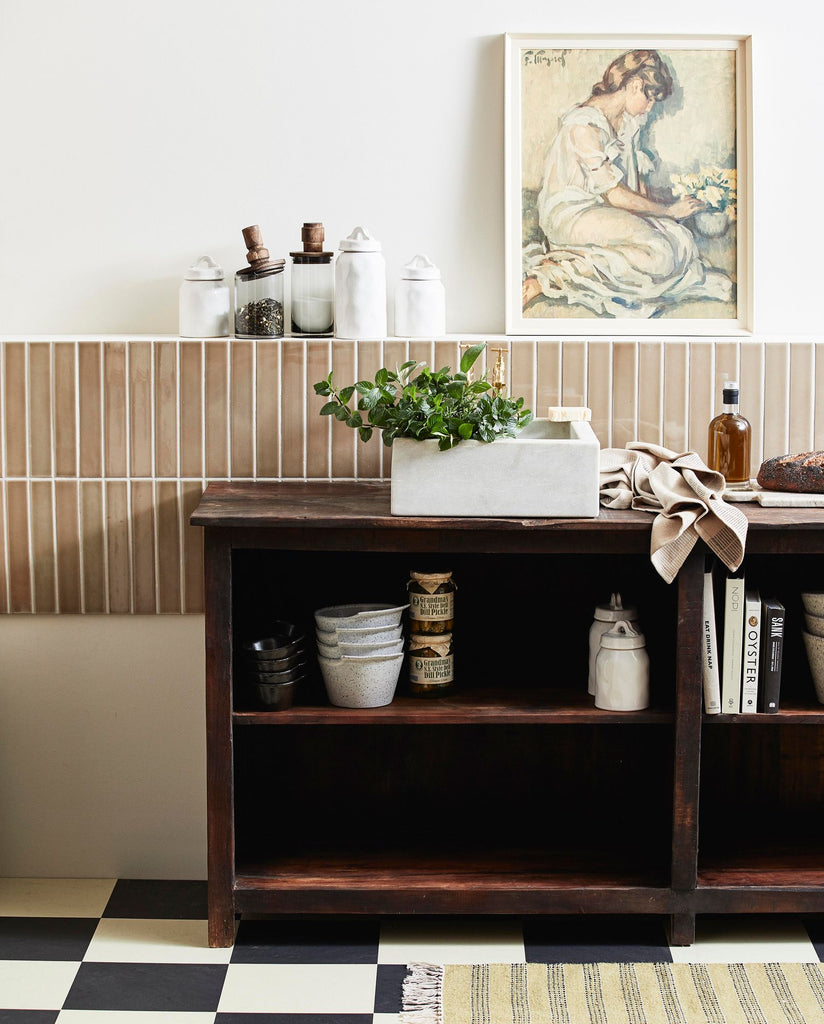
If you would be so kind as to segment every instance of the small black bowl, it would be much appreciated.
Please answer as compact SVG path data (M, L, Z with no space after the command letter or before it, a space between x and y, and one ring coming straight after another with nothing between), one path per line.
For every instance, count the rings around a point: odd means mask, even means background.
M269 683L258 683L258 693L260 701L269 711L278 711L290 708L293 704L294 694L298 684L303 676L287 682Z
M305 638L304 634L295 626L291 626L291 632L276 632L269 636L245 642L241 645L243 651L254 657L263 657L268 660L292 656ZM285 623L278 623L283 626L290 625Z

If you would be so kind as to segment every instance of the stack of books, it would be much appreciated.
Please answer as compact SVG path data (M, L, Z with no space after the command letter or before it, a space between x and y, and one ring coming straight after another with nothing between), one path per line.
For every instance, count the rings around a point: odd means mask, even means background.
M785 618L785 607L777 597L761 594L757 588L747 585L743 566L735 571L728 570L709 555L705 564L703 598L703 667L704 709L707 714L774 713L779 709ZM723 586L719 587L716 601L715 573L720 574Z

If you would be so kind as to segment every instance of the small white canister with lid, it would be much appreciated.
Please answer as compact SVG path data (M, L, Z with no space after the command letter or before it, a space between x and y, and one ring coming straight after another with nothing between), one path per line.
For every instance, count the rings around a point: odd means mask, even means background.
M402 268L401 277L395 296L395 335L399 337L417 337L432 338L442 336L445 332L445 293L440 271L425 254L418 254Z
M595 666L596 680L595 707L615 711L636 711L649 707L649 657L645 649L645 639L642 633L638 632L628 620L620 620L600 637L600 647Z
M387 333L387 313L386 268L380 242L372 236L366 228L357 225L348 237L340 242L340 253L335 262L335 337L347 339L383 339Z
M179 335L186 338L209 338L230 336L230 288L224 277L224 271L211 256L204 255L188 268L179 292Z
M625 620L632 622L638 622L637 609L633 606L624 607L620 593L615 592L611 594L609 604L598 604L595 609L594 618L589 631L588 690L589 695L595 695L595 663L600 647L600 641L602 634L609 630L616 621Z

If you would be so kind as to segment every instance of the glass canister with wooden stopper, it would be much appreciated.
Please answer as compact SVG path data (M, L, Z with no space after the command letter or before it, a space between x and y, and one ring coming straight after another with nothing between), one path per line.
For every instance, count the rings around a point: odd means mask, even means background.
M323 245L325 236L323 224L319 222L304 222L301 233L303 250L289 253L292 259L291 276L291 330L293 335L329 336L333 333L334 311L334 276L333 251L324 251Z
M284 334L283 277L285 259L271 259L268 250L263 245L260 227L254 224L242 230L247 249L246 256L249 266L238 271L235 276L235 336L242 338L282 338Z

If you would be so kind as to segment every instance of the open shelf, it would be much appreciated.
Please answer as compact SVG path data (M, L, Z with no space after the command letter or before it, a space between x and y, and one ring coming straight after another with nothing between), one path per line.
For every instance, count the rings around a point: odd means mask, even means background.
M675 718L671 710L651 708L638 712L616 712L596 709L592 696L586 694L584 680L577 689L472 690L432 700L397 695L390 705L377 708L355 709L333 707L327 703L308 706L296 706L285 711L243 710L234 712L233 719L236 725L287 726L292 725L422 724L465 725L483 723L549 725L592 724L596 725L641 724L671 724Z

